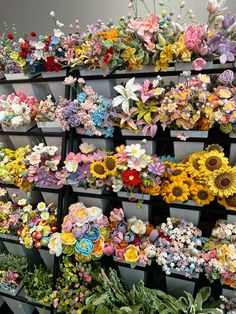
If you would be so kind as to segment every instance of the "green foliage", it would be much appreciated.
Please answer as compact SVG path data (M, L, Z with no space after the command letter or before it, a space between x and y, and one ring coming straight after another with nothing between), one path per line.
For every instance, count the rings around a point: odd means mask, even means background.
M41 264L39 267L35 267L35 269L33 273L29 274L29 275L24 285L26 297L29 299L34 300L37 302L42 303L46 305L50 305L51 304L50 295L52 292L53 277L52 273L48 272Z
M0 256L0 270L3 271L7 271L16 272L20 277L24 277L27 272L27 258L25 257L21 257L15 256L11 254L7 253L1 253Z

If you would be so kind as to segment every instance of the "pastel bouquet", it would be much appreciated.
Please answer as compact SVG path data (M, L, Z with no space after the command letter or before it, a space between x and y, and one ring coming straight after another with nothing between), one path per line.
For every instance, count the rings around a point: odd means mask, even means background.
M61 99L58 105L57 116L64 131L69 129L71 127L76 127L77 133L80 134L84 134L90 136L100 136L111 137L113 136L114 128L112 124L111 115L112 106L110 101L104 97L99 95L95 93L91 86L86 85L85 81L81 77L78 80L78 92L76 100L70 101L72 100ZM71 77L65 78L65 83L68 84L74 83L76 80Z
M116 156L97 148L93 144L83 143L79 146L80 152L76 153L70 152L66 157L64 163L65 165L60 173L58 173L57 177L61 183L66 184L72 185L72 187L95 188L103 188L107 185L111 185L111 176L115 174L117 170L117 160Z
M16 202L10 201L8 200L6 195L7 191L4 189L0 189L1 200L0 203L0 233L3 234L17 235L17 231L20 227L22 225L21 216L21 212L23 207Z
M158 237L156 241L156 261L158 265L162 266L164 272L165 270L166 274L170 274L175 271L183 273L187 277L192 277L197 275L204 270L204 264L205 262L202 253L202 248L207 239L202 237L201 231L190 222L186 221L186 220L174 217L168 218L167 219L166 223L162 223L157 229L158 231Z
M38 203L35 209L32 205L28 204L27 203L26 199L21 199L18 203L23 207L22 209L21 216L22 224L18 230L19 240L20 238L20 243L29 249L33 247L37 248L41 248L43 246L47 246L50 238L53 233L57 230L56 223L56 217L57 211L56 207L52 204L47 205L46 203L42 202Z
M35 117L35 121L38 122L48 122L55 121L56 119L56 113L57 105L52 101L52 97L50 94L45 100L41 100L38 105L38 109L37 113Z
M159 158L153 155L153 156L146 154L146 150L142 148L142 143L140 144L122 145L117 148L117 152L115 156L117 159L118 165L117 169L118 169L117 173L113 175L112 182L112 188L114 192L118 192L124 189L130 197L134 196L135 198L135 193L149 194L154 196L159 195L160 190L160 186L162 181L161 177L165 170L165 165L163 165ZM140 201L142 202L142 198Z
M223 220L217 222L215 227L212 231L209 241L205 244L204 248L206 252L204 255L205 262L205 271L207 278L211 281L215 280L220 279L221 283L234 287L236 286L236 248L235 243L236 233L235 231L236 223L228 223Z
M32 152L26 157L27 170L26 177L29 182L40 187L52 187L57 184L57 187L61 187L61 183L58 180L56 175L59 170L59 166L61 155L57 152L58 148L55 146L45 146L42 142L32 148Z
M146 79L142 85L135 82L135 78L131 78L125 85L126 86L118 85L113 88L118 92L119 95L113 99L112 104L114 108L117 108L114 113L114 123L123 129L135 130L133 131L137 132L142 131L145 136L149 131L152 137L156 134L157 130L157 123L159 120L159 108L164 97L164 89L161 83L161 78L158 78L152 82Z
M77 203L70 205L68 215L65 216L62 225L62 233L56 233L50 238L49 245L50 253L59 256L63 253L69 256L74 254L77 261L87 261L100 258L103 254L103 249L104 241L107 236L108 230L108 218L102 214L102 208L94 207L87 208L83 203Z
M129 219L125 219L125 211L121 208L114 208L110 213L109 221L110 225L109 237L108 238L104 245L104 254L109 256L113 255L117 260L126 262L131 263L132 267L134 267L138 264L144 265L151 264L151 260L156 256L156 248L153 243L156 239L155 236L154 227L148 223L134 217Z
M20 285L20 284L27 272L27 258L25 257L21 257L15 256L11 254L1 253L0 256L0 288L12 294L15 294L17 289Z
M33 185L27 179L25 175L26 175L28 167L27 166L25 160L28 155L30 152L30 148L31 147L27 146L25 147L21 147L16 150L12 150L7 148L1 148L0 151L0 179L5 183L13 184L20 188L22 190L31 190Z
M21 92L17 94L12 94L7 96L3 95L0 98L0 123L2 127L15 129L31 125L38 110L38 99L33 97L28 97L23 93Z

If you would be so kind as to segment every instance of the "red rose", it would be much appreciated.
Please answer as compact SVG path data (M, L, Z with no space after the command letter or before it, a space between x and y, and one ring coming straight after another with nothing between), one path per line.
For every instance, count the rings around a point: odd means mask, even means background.
M32 37L36 37L36 33L35 32L31 32L30 34Z
M142 181L142 178L140 178L140 172L134 169L130 170L125 170L122 174L122 179L127 187L134 186L136 186L143 182Z
M47 71L53 72L53 71L57 72L61 70L61 65L57 62L55 62L55 60L54 56L51 56L47 57L45 64L45 67Z
M8 39L13 40L14 36L13 38L13 35L10 33L6 35Z

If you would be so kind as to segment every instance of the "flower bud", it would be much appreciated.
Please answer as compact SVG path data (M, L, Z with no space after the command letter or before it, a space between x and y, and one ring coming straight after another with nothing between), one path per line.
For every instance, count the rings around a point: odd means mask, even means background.
M166 45L166 41L164 37L160 34L158 34L158 41L159 43L162 47Z
M52 11L50 12L50 16L55 17L55 13L56 12Z
M218 9L218 4L217 0L208 0L207 6L207 10L210 14L214 14Z

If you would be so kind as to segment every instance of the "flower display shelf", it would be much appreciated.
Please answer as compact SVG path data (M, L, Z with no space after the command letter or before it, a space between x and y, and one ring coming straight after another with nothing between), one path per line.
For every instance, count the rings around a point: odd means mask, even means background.
M98 189L88 188L86 189L81 187L77 187L73 186L72 188L74 192L78 193L78 194L82 193L84 195L78 195L78 199L81 203L82 202L88 206L96 206L101 208L104 210L108 207L109 203L109 201L100 197L96 198L97 197L90 197L89 193L90 194L101 196L105 190L105 187L99 188ZM88 194L88 196L85 195Z

